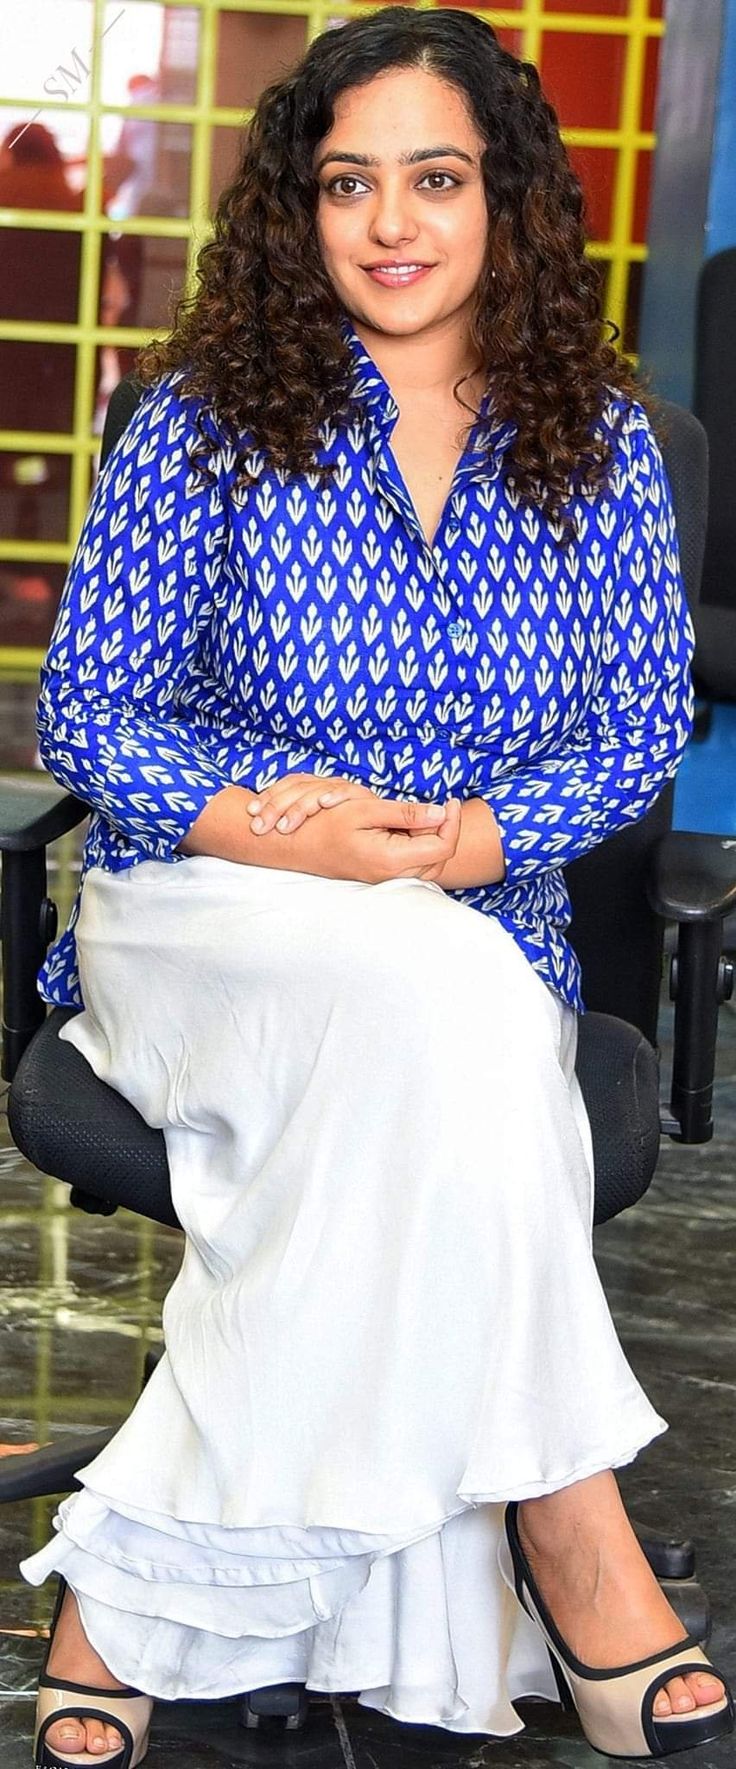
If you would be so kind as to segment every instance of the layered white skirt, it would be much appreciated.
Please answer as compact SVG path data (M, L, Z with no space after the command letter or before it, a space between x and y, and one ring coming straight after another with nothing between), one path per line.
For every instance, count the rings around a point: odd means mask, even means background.
M94 868L85 880L77 938L85 1009L60 1034L165 1137L174 1206L185 1233L182 1267L163 1305L165 1353L129 1417L56 1511L52 1540L19 1566L32 1585L60 1569L77 1595L86 1634L115 1676L158 1698L219 1697L293 1679L319 1691L358 1693L361 1704L397 1719L504 1737L523 1729L511 1702L530 1694L558 1699L543 1640L502 1580L496 1558L505 1500L547 1493L630 1460L665 1428L623 1356L591 1253L592 1159L588 1121L574 1072L577 1014L548 989L501 926L427 881L405 879L372 885L192 856L181 863L147 862L112 876Z

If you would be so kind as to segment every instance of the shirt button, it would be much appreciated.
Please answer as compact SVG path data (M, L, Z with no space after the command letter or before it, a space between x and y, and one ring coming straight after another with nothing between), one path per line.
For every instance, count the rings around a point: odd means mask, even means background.
M448 624L447 631L453 637L459 637L462 635L463 627L462 622L455 621Z

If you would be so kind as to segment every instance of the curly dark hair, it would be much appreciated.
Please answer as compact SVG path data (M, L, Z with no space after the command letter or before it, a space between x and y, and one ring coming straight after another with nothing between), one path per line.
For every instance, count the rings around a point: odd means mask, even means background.
M319 186L311 168L315 147L332 127L337 96L389 70L414 66L456 86L486 146L481 161L489 221L486 257L477 289L469 342L491 385L494 415L518 427L503 469L517 497L537 503L568 534L565 504L574 490L596 491L605 484L613 447L602 432L591 434L610 390L647 402L641 383L602 332L602 272L585 254L584 198L535 67L502 48L492 27L474 14L454 9L420 10L398 4L320 33L292 72L263 90L249 126L237 175L219 200L212 237L199 254L197 292L176 304L171 335L141 351L135 369L145 384L174 369L182 371L181 390L202 398L235 451L237 484L255 483L246 459L254 445L286 473L332 474L336 463L316 464L319 425L355 419L351 353L338 328L343 309L322 261L315 222ZM206 414L200 416L192 459L205 470L213 441Z

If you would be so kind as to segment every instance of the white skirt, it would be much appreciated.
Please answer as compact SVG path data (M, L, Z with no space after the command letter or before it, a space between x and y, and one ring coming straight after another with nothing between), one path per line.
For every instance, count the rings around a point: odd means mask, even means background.
M505 1500L540 1495L629 1461L668 1426L651 1406L621 1351L591 1252L593 1184L589 1125L574 1070L578 1016L541 981L506 930L428 881L405 879L372 885L201 857L86 875L77 931L85 1009L60 1034L165 1137L174 1206L185 1233L182 1267L163 1304L165 1353L127 1420L57 1509L52 1540L19 1565L32 1585L59 1569L76 1594L87 1636L116 1677L158 1698L215 1698L294 1679L317 1691L356 1693L362 1705L400 1720L504 1737L524 1729L511 1702L529 1695L558 1699L544 1642L501 1578L497 1556Z

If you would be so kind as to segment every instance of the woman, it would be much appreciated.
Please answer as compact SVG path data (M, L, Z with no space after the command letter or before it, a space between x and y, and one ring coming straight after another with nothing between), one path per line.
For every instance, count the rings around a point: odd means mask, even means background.
M201 267L201 290L166 344L143 357L149 389L95 489L44 670L39 724L45 765L94 804L77 921L51 952L40 978L47 999L85 1004L65 1035L166 1137L174 1204L187 1236L182 1269L164 1304L165 1354L130 1417L56 1514L56 1539L21 1564L32 1583L63 1572L38 1715L39 1749L135 1764L144 1753L152 1697L219 1696L294 1678L403 1719L504 1737L522 1729L513 1700L571 1689L588 1738L609 1752L659 1755L731 1729L732 1700L665 1600L626 1520L613 1473L664 1429L620 1350L591 1254L592 1170L589 1130L574 1071L579 988L561 866L646 809L676 767L691 724L691 639L662 457L626 369L600 341L597 275L584 257L580 195L535 71L501 50L490 27L467 13L392 7L317 38L296 71L264 92Z

